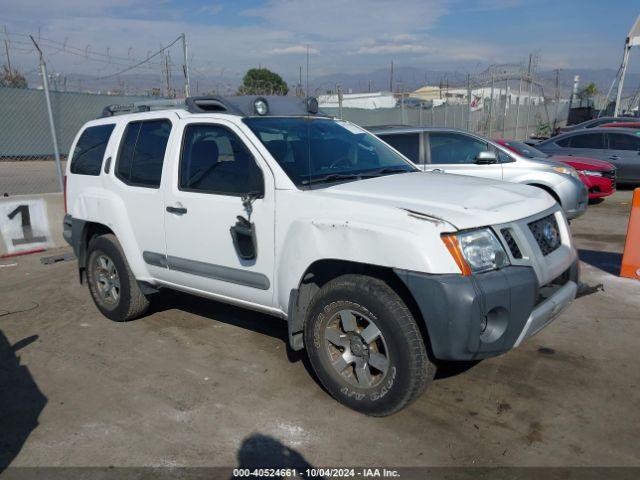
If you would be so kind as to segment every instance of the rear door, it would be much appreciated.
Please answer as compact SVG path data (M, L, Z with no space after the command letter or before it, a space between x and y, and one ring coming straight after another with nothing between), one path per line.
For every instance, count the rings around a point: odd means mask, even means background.
M421 140L422 134L421 132L412 132L410 133L394 133L382 135L380 137L381 139L393 147L418 166L422 168L424 163L424 144Z
M109 171L105 178L109 185L107 189L113 191L127 207L127 219L129 226L121 234L133 233L139 252L152 251L165 253L165 242L163 233L164 215L163 210L164 206L163 197L160 187L168 141L174 126L170 118L152 118L141 120L131 121L119 128L124 128L115 162L110 157L106 160L104 169ZM152 276L160 278L164 269L149 264L149 270Z
M473 136L457 132L429 132L425 139L426 163L421 167L427 171L431 171L455 174L475 176L486 178L502 180L503 175L501 163L487 164L476 164L476 158L480 152L489 151L494 151L487 142Z
M604 159L614 164L617 168L617 179L628 182L633 181L640 181L640 137L634 134L616 133L606 133L608 150L607 151L608 156Z

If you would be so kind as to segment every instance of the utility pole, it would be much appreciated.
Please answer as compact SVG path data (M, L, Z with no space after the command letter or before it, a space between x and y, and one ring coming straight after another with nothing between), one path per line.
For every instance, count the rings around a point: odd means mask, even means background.
M518 91L518 95L516 107L515 131L514 136L515 139L518 139L519 115L520 111L520 106L522 102L522 85L523 81L522 77L522 73L520 72L519 86Z
M54 155L59 183L60 191L64 192L64 183L59 151L57 138L51 103L46 66L43 53L34 38L30 34L30 37L36 48L39 54L39 60L44 92L46 101L49 124L52 137L52 142L54 151Z
M503 118L502 133L502 137L505 138L506 136L506 130L508 102L508 79L509 78L505 79L505 94L503 110Z
M306 79L305 96L309 98L309 46L307 43L306 56Z
M368 81L368 92L371 93L372 91L372 82L370 78Z
M532 100L532 94L533 86L531 74L532 64L532 54L529 55L529 60L527 76L527 80L529 85L528 102L525 130L525 139L528 138L529 126L530 117Z
M189 97L191 93L190 90L190 80L188 60L188 49L186 37L186 33L182 33L183 57L183 72L185 81L184 90L185 97Z
M167 91L167 95L168 97L172 97L171 91L170 74L170 57L168 53L166 53L165 58L165 72Z
M470 79L470 75L468 72L467 77L467 111L466 130L470 132L471 105L471 92Z
M300 97L303 97L302 77L302 65L299 65L299 76L298 91L297 95Z
M489 112L489 116L488 135L490 138L492 135L493 127L492 123L493 119L493 114L494 92L494 75L492 71L491 78L491 87Z
M389 89L391 93L393 93L394 77L394 64L393 60L391 60L390 77Z
M554 133L557 127L557 126L559 111L559 102L560 98L559 85L559 69L555 69L555 99L556 105L553 126Z
M12 71L11 62L9 50L8 42L6 39L4 40L6 55L7 60L7 64L10 74Z
M342 109L342 103L343 105L342 98L342 93L340 84L336 84L336 88L338 100L339 112L339 118L341 119L343 118Z

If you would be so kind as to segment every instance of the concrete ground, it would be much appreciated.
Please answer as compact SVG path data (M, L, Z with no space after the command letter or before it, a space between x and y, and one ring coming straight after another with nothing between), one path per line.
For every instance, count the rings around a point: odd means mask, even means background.
M23 161L0 161L0 196L6 195L19 195L49 193L60 192L60 184L58 179L56 166L54 161L36 161L27 160ZM63 173L66 167L66 162L62 160L61 165Z
M549 327L516 350L466 369L446 365L425 394L406 410L388 418L369 418L344 408L325 393L310 374L303 356L286 351L286 323L274 318L182 294L169 294L156 304L153 314L125 325L112 322L99 315L85 286L78 285L75 261L41 265L39 254L0 261L0 432L0 472L3 466L245 466L274 447L288 447L289 456L316 466L462 466L640 466L640 370L638 366L638 339L640 335L640 282L612 276L620 262L632 191L622 191L591 208L571 226L583 258L583 280L592 286L602 282L605 290L580 298Z

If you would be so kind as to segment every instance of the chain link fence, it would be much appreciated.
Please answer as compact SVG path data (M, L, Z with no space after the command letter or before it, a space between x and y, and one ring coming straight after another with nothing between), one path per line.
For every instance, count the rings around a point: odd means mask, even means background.
M27 194L60 192L60 186L55 164L52 132L49 123L45 95L42 90L0 87L0 196ZM150 97L97 95L78 93L50 92L52 113L63 170L73 140L80 127L87 121L99 117L104 107L111 104L136 102Z
M512 105L497 111L497 104L493 114L489 108L481 111L471 111L466 105L446 104L421 108L399 107L385 109L333 108L322 107L323 112L347 120L364 127L386 125L405 125L419 127L441 127L462 129L494 138L526 139L533 135L549 136L554 126L565 124L568 112L568 102L557 103L551 102L543 105L520 105Z
M352 108L322 108L328 114L351 121L364 127L379 125L401 125L460 128L492 137L516 138L520 139L535 135L549 135L554 125L562 124L567 118L568 106L566 102L542 101L538 104L519 103L512 96L496 94L493 98L482 98L482 107L474 110L468 104L450 103L425 108L426 104L417 108L403 105L393 108L366 109ZM0 117L2 124L0 131L0 196L60 192L60 183L57 174L51 130L48 117L46 99L43 90L13 88L0 88ZM158 97L105 95L59 92L50 92L52 116L63 169L74 137L84 123L99 116L105 106L112 104L126 104Z

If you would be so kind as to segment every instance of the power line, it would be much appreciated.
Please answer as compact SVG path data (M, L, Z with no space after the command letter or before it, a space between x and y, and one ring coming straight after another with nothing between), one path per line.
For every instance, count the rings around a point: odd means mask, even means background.
M108 79L120 75L136 68L142 65L150 60L155 57L159 55L169 48L182 39L182 34L173 41L153 54L149 56L145 59L137 63L118 72L108 75L104 76L96 77L97 80Z

